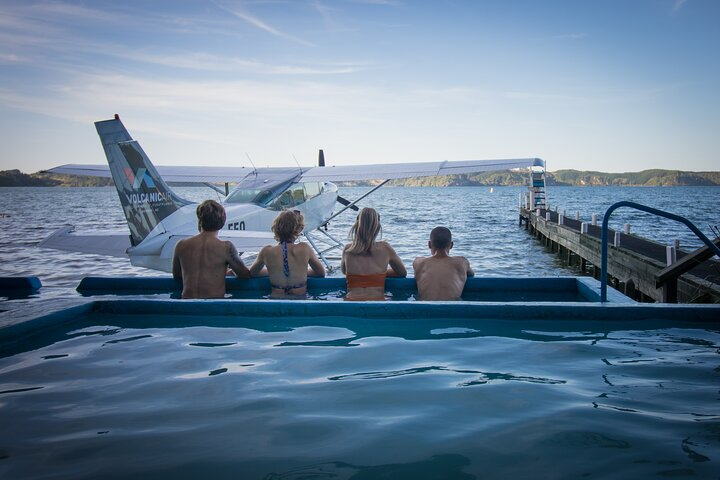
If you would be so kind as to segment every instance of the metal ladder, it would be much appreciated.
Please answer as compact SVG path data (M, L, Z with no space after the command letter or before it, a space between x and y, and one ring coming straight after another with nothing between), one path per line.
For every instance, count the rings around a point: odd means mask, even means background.
M530 187L529 185L530 203L529 207L532 211L538 208L547 209L546 184L545 169L541 167L532 167L530 170Z
M711 252L720 257L720 249L701 232L692 222L681 216L629 201L621 201L610 206L605 213L602 225L601 242L601 302L607 302L608 262L608 234L609 228L608 224L611 213L618 208L623 207L628 207L673 220L684 224L693 231L699 239L705 243Z

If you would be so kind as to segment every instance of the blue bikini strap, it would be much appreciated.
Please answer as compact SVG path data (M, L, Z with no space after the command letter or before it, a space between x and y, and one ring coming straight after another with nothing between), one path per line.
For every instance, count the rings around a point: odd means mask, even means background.
M289 266L288 261L287 247L287 243L284 241L282 242L283 260L283 267L286 278L290 276Z

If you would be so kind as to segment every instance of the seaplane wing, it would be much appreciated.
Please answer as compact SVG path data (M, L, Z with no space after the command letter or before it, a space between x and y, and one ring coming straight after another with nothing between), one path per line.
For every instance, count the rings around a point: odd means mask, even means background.
M332 182L383 179L397 179L429 176L473 173L539 166L544 167L544 160L537 158L522 158L516 159L475 160L428 162L327 166L303 168L300 181L306 182L319 181L328 181ZM179 182L204 184L209 183L230 183L239 182L250 174L270 175L274 170L285 172L289 169L285 167L273 168L249 169L245 167L156 166L157 171L165 181L175 183ZM72 175L80 175L111 178L111 173L108 165L94 165L69 164L49 169L49 173Z
M200 184L213 183L232 183L239 182L255 170L244 167L180 166L156 166L157 171L164 180L171 183L196 183ZM68 175L76 175L111 178L112 174L108 165L74 164L67 164L46 170L50 173Z
M350 181L354 180L393 179L471 173L486 171L506 170L516 168L525 168L535 166L544 166L544 161L538 158L517 159L479 160L428 162L379 164L343 166L322 166L310 168L302 174L300 181Z

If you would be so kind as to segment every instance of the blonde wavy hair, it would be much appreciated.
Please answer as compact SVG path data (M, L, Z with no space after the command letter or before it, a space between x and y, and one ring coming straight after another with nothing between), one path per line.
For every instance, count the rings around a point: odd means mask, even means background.
M359 213L354 224L351 228L348 237L351 242L351 244L346 253L361 255L369 253L377 238L382 232L382 228L380 222L380 217L377 211L373 208L365 207Z
M275 218L271 227L275 238L279 242L286 242L293 243L299 236L304 228L304 218L301 212L297 210L284 210Z

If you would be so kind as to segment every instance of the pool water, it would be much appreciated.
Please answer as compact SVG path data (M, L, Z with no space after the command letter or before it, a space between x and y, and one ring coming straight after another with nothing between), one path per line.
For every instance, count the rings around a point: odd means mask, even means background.
M232 312L200 315L196 311L228 308L228 302L197 302L189 314L163 313L162 301L154 309L138 308L133 314L111 305L5 345L0 363L0 478L166 478L319 479L630 478L665 477L716 478L720 465L720 414L718 404L720 330L711 325L665 321L531 320L460 318L317 317L278 315L285 307L275 307L273 316L242 315L243 302L233 302Z

